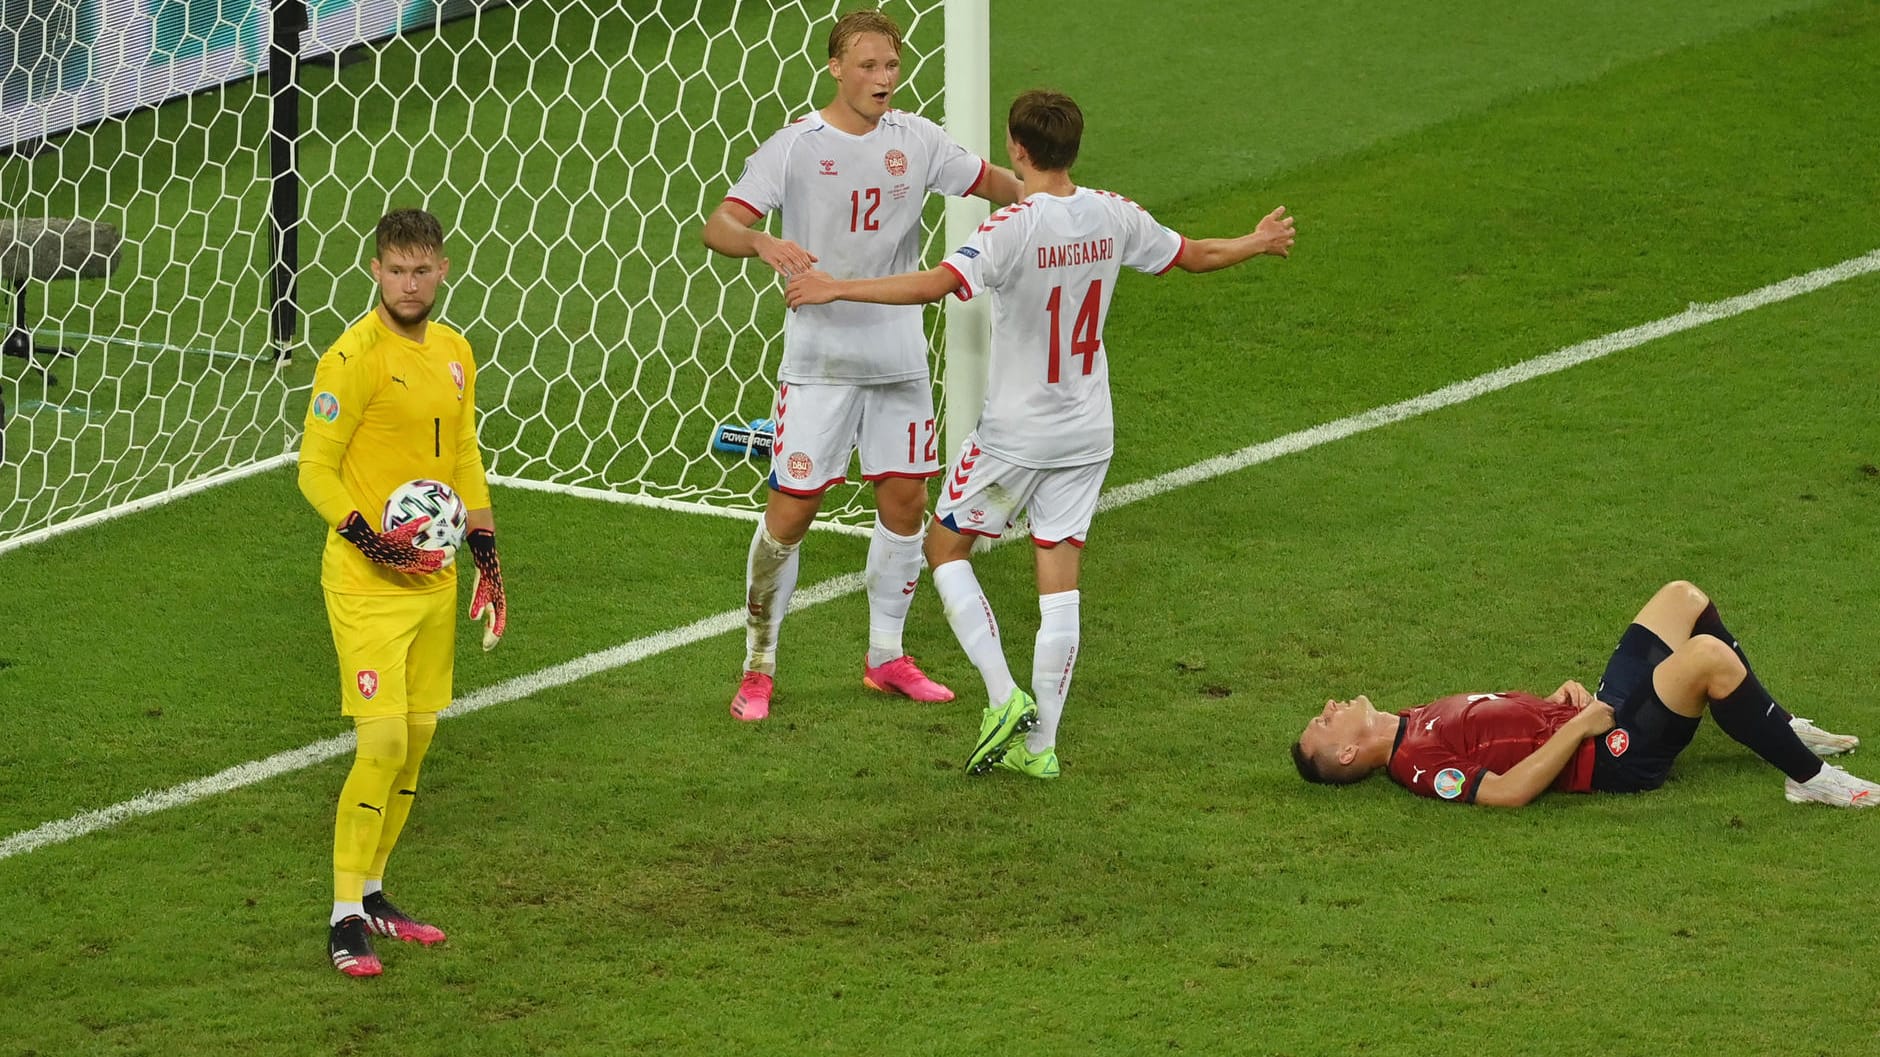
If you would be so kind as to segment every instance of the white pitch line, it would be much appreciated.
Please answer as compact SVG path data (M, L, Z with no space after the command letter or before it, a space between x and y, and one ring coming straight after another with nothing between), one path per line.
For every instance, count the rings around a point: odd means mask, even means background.
M591 500L745 521L753 524L765 515L762 509L744 510L713 506L701 501L679 500L534 479L491 474L489 483L525 490L567 495ZM872 525L852 525L823 520L812 523L812 529L865 537L872 537Z
M1109 491L1099 500L1099 511L1121 507L1177 489L1456 404L1709 323L1725 319L1880 270L1880 249L1843 262L1784 280L1732 298L1708 304L1692 303L1684 312L1573 345L1412 398L1302 430Z
M142 816L250 785L352 752L357 741L354 732L346 733L163 790L150 792L107 808L80 814L14 834L0 842L0 860L70 840ZM685 626L667 630L468 693L454 701L441 717L454 718L564 685L744 627L746 613L742 608L710 616ZM865 586L862 573L853 573L823 581L800 591L792 601L791 612L854 593Z
M1471 399L1715 321L1722 320L1880 270L1880 249L1713 304L1692 304L1685 312L1567 347L1412 398L1260 443L1107 492L1098 509L1115 509L1191 485ZM116 825L122 821L175 807L320 763L352 751L355 735L348 733L103 808L22 831L0 841L0 860L21 855ZM745 611L740 607L478 690L457 699L443 715L452 718L518 699L732 631L744 625ZM863 590L863 575L853 573L820 582L794 595L791 613Z
M71 520L50 525L0 542L0 554L136 512L161 506L215 487L293 463L296 458L295 452L286 452L168 488L164 491L99 510Z

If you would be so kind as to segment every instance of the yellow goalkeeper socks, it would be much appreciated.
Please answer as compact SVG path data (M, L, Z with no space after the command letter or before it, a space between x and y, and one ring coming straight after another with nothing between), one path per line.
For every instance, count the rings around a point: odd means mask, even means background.
M371 874L372 861L386 821L389 794L406 761L408 739L406 716L395 715L356 718L357 746L354 764L342 789L336 815L334 843L335 900L352 904L362 900L364 880Z
M407 729L407 744L403 765L393 781L369 876L374 879L383 878L389 856L400 835L414 803L420 766L435 734L438 716L435 712L410 713L404 719Z

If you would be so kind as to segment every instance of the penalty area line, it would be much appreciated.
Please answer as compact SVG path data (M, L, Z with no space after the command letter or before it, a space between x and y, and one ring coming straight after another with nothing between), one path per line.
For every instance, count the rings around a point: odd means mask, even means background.
M1684 312L1572 345L1412 398L1256 444L1105 493L1097 508L1112 510L1367 431L1461 403L1661 338L1739 315L1880 270L1880 249L1718 302L1692 305ZM350 732L100 809L41 825L0 840L0 860L66 842L138 817L181 806L317 764L353 751L355 736ZM740 607L477 690L458 698L442 715L453 718L526 697L736 630L744 624L745 611ZM859 572L819 582L796 593L789 611L794 612L861 591L865 581Z

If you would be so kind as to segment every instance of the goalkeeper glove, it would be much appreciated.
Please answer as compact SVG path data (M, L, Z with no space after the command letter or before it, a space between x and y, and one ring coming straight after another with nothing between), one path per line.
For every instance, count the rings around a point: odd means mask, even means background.
M443 566L445 555L440 551L419 548L412 544L412 539L429 524L429 517L419 517L386 533L374 532L359 511L352 511L337 528L337 534L358 548L369 560L402 573L423 574L435 572Z
M473 620L487 618L483 636L483 648L487 651L494 648L506 630L506 600L493 530L488 529L472 529L465 540L474 558L475 574L469 617Z

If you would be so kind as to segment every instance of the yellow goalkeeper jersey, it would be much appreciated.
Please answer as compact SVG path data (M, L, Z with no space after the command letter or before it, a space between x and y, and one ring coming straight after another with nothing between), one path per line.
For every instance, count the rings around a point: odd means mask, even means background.
M350 327L321 358L314 376L302 452L304 482L307 463L338 450L338 476L352 504L376 530L381 529L385 499L401 484L420 477L450 484L469 510L490 507L490 496L475 428L475 364L469 344L457 331L434 320L428 323L422 344L392 333L374 310ZM322 565L322 587L349 595L441 590L455 587L455 566L430 575L401 574L373 562L332 530L351 511L314 499L329 524Z

